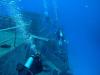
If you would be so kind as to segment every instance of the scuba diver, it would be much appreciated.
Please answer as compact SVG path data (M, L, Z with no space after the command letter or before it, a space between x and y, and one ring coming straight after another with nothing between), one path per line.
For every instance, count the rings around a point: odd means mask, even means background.
M41 56L40 52L36 49L36 46L34 42L34 38L32 38L32 37L29 33L27 36L26 46L25 44L25 49L27 49L26 54L27 61L26 62L24 65L20 63L18 64L16 70L18 71L18 75L35 75L43 71L43 67L42 63ZM30 55L31 55L31 56L30 57Z
M25 46L25 49L27 49L26 56L27 60L25 64L24 65L20 63L18 64L16 70L18 71L18 75L37 75L39 73L43 72L47 72L49 67L48 64L43 64L42 56L41 55L40 51L38 51L36 47L36 43L35 38L32 38L30 34L29 34L27 38L28 39ZM31 40L30 44L28 41L30 41ZM31 56L30 57L30 55L31 55Z
M40 53L36 53L33 57L34 60L33 61L32 65L31 65L29 70L34 74L32 75L35 75L43 71L43 67L41 57ZM30 75L30 73L27 73L27 75ZM27 64L26 62L25 67Z
M64 38L64 34L61 28L59 28L56 33L56 40L58 41L58 45L61 46L62 46L65 41L66 43L66 40Z
M18 71L18 75L35 75L43 71L43 67L41 59L41 57L40 53L36 53L35 55L31 55L28 59L24 65L20 64L21 63L17 64L17 66L16 70Z

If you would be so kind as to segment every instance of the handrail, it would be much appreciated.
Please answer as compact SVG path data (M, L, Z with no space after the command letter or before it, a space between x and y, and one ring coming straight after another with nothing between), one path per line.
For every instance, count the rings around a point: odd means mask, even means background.
M18 26L13 26L15 27L4 28L6 29L1 29L0 32L10 30L20 27Z
M4 43L8 41L11 41L9 40L15 37L11 37L11 38L4 40L1 42L0 43L0 44Z
M48 41L50 39L42 37L41 37L34 35L32 35L33 38L44 41ZM0 32L10 30L15 29L22 26L12 26L14 27L4 28L6 29L1 29ZM10 41L10 39L11 39L15 37L11 37L11 38L4 40L1 42L0 43L1 44L5 42ZM24 25L23 24L23 26L24 26Z
M48 40L50 39L41 37L34 35L32 35L32 37L43 41L50 41Z
M23 26L15 26L3 29L0 30L0 32L10 30L15 29L26 25L21 25Z
M44 41L48 41L50 39L41 37L34 35L32 35L33 38L38 39ZM11 37L11 38L4 40L1 42L0 43L1 44L11 40L11 39L15 37Z

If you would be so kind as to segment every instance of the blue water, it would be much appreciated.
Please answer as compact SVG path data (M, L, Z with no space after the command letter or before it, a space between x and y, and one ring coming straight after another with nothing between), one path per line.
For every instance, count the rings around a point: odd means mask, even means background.
M70 65L73 75L100 75L100 42L100 1L98 0L56 0L57 2L58 8L58 12L59 22L62 26L64 30L65 36L66 34L66 39L70 40L69 41L68 48L68 53ZM42 0L23 0L20 2L18 2L18 6L23 10L26 10L32 12L42 13L44 12L44 8L43 5ZM53 18L51 19L55 19L54 9L53 8L51 0L47 0L48 2L48 7L49 15ZM7 8L5 7L0 7L0 14L5 15L5 13L4 13L6 10L2 8ZM2 13L1 11L2 9Z

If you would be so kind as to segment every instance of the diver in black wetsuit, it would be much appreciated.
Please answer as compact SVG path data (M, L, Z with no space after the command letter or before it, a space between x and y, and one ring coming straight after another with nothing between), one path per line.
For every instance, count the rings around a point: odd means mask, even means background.
M26 55L27 59L26 63L24 65L20 64L17 65L17 67L18 75L35 75L43 71L43 67L41 58L41 54L37 51L36 46L34 43L34 37L33 39L30 34L27 35L27 39L29 40L26 40L30 42L26 42L25 50L26 48L29 52L32 52ZM30 46L31 46L31 47L30 48ZM29 50L30 50L31 51L29 51ZM31 56L30 57L30 55L31 55ZM27 58L27 56L28 56L28 57Z
M26 65L19 64L17 65L18 75L35 75L43 71L43 67L41 59L41 55L38 53L37 53L33 56L29 57L28 61L24 64Z
M30 70L33 74L34 75L35 75L43 71L43 67L42 63L41 56L38 52L34 57L34 59L33 63L30 68ZM30 73L26 74L29 75L30 75Z
M66 40L64 38L64 34L62 30L62 29L59 28L56 33L56 40L58 41L58 45L60 46L64 45L63 44Z

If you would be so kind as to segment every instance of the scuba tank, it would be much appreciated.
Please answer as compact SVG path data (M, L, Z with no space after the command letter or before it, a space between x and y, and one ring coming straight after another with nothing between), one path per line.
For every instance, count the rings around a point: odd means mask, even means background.
M43 71L43 67L42 62L40 56L42 56L38 53L29 57L24 65L19 63L17 66L16 70L18 71L18 75L35 75Z

